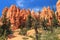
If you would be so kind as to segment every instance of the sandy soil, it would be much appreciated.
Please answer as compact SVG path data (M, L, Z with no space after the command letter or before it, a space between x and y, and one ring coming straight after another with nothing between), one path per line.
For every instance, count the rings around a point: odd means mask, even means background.
M34 29L27 31L27 36L19 35L19 33L20 29L16 29L18 30L15 30L13 36L14 34L14 37L10 36L12 37L7 39L10 40L22 40L26 39L28 40L32 40L34 39L28 36L34 36L35 38L35 30ZM45 32L41 29L38 29L38 30L40 33Z
M23 36L19 35L15 37L10 39L8 37L8 40L25 40L22 38L28 39L26 40L31 40L33 39L25 36Z
M27 39L28 40L32 40L32 38L26 36L20 35L19 34L19 30L15 30L14 35L13 33L13 37L11 34L9 39L8 37L8 40L22 40Z

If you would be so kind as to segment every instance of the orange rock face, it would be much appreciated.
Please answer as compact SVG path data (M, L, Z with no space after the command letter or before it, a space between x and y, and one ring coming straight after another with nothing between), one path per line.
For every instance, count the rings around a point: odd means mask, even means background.
M53 10L50 9L50 7L47 8L48 13L48 17L47 15L49 22L47 22L51 25L53 18L53 14L54 14Z
M40 17L40 19L45 20L43 19L47 19L47 14L48 16L47 9L48 8L44 7L41 12Z
M41 12L34 12L34 10L30 11L28 8L28 10L22 9L20 9L14 5L11 5L11 7L9 9L7 8L4 9L2 13L4 16L5 11L7 13L6 18L10 20L11 26L14 26L11 28L15 29L19 28L19 25L20 27L23 23L25 25L26 20L29 14L32 14L30 15L34 18L40 19L39 18L42 20L45 20L43 19L47 20L48 18L48 23L50 26L51 22L51 21L53 18L52 14L53 16L53 11L49 8L51 7L46 8L45 6ZM57 10L59 9L58 7ZM59 10L58 12L60 12ZM60 14L59 13L59 15L60 15Z
M14 5L11 5L11 7L9 9L7 8L4 9L2 13L3 16L5 12L7 13L6 16L6 18L10 20L11 26L14 26L11 28L16 29L21 25L24 24L25 26L25 22L27 18L27 17L29 14L30 12L31 14L30 10L26 10L24 9L20 10L19 8Z
M45 20L49 20L48 21L47 25L51 25L51 22L53 18L53 11L49 8L51 7L46 7L48 8L44 7L40 14L40 18L43 22L44 18Z
M6 6L3 10L2 14L2 18L7 14L8 8Z
M57 8L56 15L57 19L59 23L57 24L60 24L60 0L58 0L57 4L56 5L56 10Z

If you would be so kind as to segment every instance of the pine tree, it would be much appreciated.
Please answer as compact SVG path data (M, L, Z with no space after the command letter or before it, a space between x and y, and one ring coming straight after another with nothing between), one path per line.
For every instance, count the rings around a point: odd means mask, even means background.
M57 27L58 25L58 21L54 12L53 17L53 26Z
M43 26L44 30L47 30L47 25L46 25L48 21L48 19L45 20L45 18L42 22L42 28Z
M6 14L7 14L6 12L3 16L2 20L3 24L1 27L1 28L3 31L1 35L4 36L4 40L7 40L8 32L9 34L10 25L10 21L8 20L7 22Z
M7 22L6 15L6 11L3 16L2 21L3 25L0 27L3 29L2 36L4 36L4 40L6 39L6 31L7 27L6 22Z
M38 22L39 21L35 20L35 24L34 28L36 33L36 40L38 40L38 32L37 28L38 26Z
M32 19L31 12L28 16L27 20L26 21L26 25L27 29L30 29L32 26Z
M34 25L35 23L34 27L36 35L36 40L38 40L38 29L40 26L40 19L39 18L35 18L34 21L35 22Z

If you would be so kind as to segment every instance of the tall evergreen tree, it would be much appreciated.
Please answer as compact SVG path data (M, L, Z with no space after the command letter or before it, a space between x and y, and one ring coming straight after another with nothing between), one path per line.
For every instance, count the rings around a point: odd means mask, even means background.
M48 19L45 20L45 19L41 22L42 24L42 26L44 30L45 30L49 29L47 27Z
M9 20L7 21L6 15L7 15L6 11L5 14L4 14L2 19L3 25L1 27L2 31L3 29L2 36L4 36L4 40L8 40L6 38L8 35L10 30L9 29L10 25L10 21Z
M26 21L26 26L29 30L32 26L32 17L30 12Z
M36 35L36 40L38 40L38 29L40 26L40 15L39 17L34 19L34 23L35 21L34 25L35 23L34 27Z
M38 40L38 29L37 31L38 24L38 20L35 20L35 26L34 27L36 35L36 40Z
M56 26L57 28L58 22L58 21L54 12L53 17L53 26Z

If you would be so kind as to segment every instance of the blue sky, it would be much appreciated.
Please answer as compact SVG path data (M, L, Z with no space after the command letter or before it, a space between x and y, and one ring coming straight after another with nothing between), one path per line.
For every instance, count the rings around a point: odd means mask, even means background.
M18 7L20 7L20 9L24 9L22 8L26 9L30 9L28 8L35 10L36 11L43 10L41 9L45 6L47 6L45 7L50 6L51 10L52 9L52 5L55 10L56 8L56 4L57 0L0 0L0 17L2 15L2 11L7 5L8 9L12 4L14 4Z

